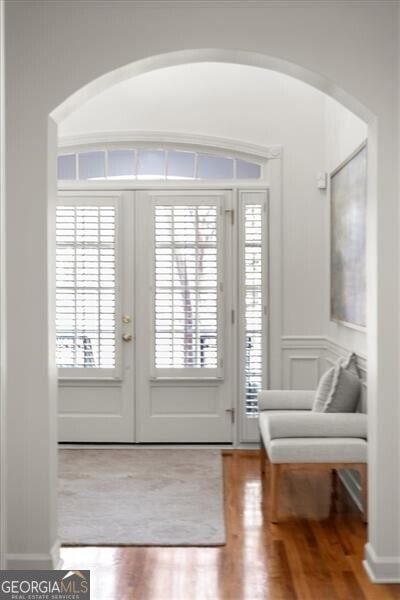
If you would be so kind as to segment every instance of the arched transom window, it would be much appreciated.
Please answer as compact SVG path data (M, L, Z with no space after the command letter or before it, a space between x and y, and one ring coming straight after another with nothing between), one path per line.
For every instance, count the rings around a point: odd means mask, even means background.
M139 181L160 180L259 180L263 178L263 161L241 154L235 155L231 152L224 152L191 148L153 146L155 147L132 147L126 145L122 147L103 148L95 147L70 150L64 149L58 155L58 179L63 181L86 180L135 180Z

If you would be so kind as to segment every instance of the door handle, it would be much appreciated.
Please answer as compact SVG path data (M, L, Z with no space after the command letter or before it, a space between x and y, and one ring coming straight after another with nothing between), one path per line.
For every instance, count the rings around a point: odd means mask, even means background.
M233 408L229 408L224 411L231 414L231 420L232 424L234 423L235 419L235 409Z
M125 342L131 342L133 338L132 334L123 334L122 336L122 340Z

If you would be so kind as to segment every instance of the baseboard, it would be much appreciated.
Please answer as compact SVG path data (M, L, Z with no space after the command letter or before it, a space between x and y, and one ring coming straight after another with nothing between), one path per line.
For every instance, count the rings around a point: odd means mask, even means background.
M58 539L53 545L49 553L37 553L15 554L8 554L6 568L9 570L55 570L60 569L62 565L62 561L60 558L60 542Z
M365 545L365 560L363 561L363 565L370 579L375 583L400 583L400 556L394 557L381 557L377 556L370 542Z
M357 507L363 513L363 509L361 495L361 489L359 484L352 474L351 470L339 470L339 477L343 485Z

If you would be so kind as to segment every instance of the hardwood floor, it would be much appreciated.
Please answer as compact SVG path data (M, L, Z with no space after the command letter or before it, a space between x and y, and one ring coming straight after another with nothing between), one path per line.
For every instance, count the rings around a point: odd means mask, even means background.
M265 479L261 482L259 454L242 451L224 454L224 465L227 542L226 546L218 548L169 548L147 547L112 548L63 548L61 554L64 561L64 569L91 569L92 600L326 600L387 600L400 599L400 585L373 585L365 573L361 563L366 536L366 528L359 513L340 484L335 485L336 490L332 495L330 474L293 472L282 476L280 499L280 512L282 520L278 525L271 525L268 518L269 502L269 473L268 464ZM263 487L266 500L262 508Z

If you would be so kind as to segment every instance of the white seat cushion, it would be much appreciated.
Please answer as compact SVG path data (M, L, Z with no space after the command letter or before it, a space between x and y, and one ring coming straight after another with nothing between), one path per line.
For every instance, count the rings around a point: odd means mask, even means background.
M285 415L300 414L304 414L303 410L298 411L290 410L271 410L267 411L261 411L258 418L259 420L259 427L261 435L266 448L270 440L269 416L274 415ZM308 415L311 411L307 411Z
M360 413L318 413L306 410L303 414L291 411L289 413L271 414L269 411L263 418L265 426L269 428L269 435L270 439L288 438L327 437L359 437L365 439L367 438L367 415Z
M359 463L367 463L367 441L360 438L312 438L288 438L271 440L267 443L264 438L266 448L269 458L272 463Z
M308 415L311 411L297 410L288 410L275 410L261 411L258 418L260 434L261 434L265 448L267 448L268 444L270 440L270 431L269 424L268 420L270 415L282 415L305 414L306 411Z
M344 415L349 421L353 420L353 424L344 424L340 415L314 414L314 417L331 419L330 423L339 416L341 429L346 428L348 437L327 436L328 430L326 425L322 427L323 434L319 437L314 436L306 437L297 437L271 438L271 423L287 420L286 435L291 428L291 433L296 433L293 421L309 421L308 416L312 414L301 411L293 411L262 411L259 416L259 423L260 431L265 448L272 463L336 463L340 462L349 463L367 462L367 441L361 437L357 437L354 433L356 430L360 435L364 431L366 415L356 415L355 419L351 419L352 415ZM272 436L276 436L276 427L272 426L273 431ZM355 423L361 418L362 423ZM353 431L353 437L348 436Z

